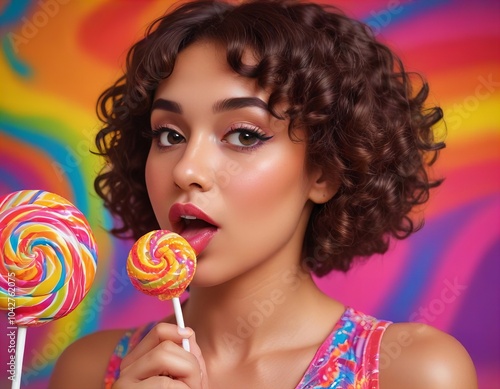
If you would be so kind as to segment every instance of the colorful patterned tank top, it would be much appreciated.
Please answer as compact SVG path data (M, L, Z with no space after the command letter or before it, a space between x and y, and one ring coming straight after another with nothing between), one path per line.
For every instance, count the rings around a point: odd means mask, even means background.
M340 319L335 325L332 331L319 348L301 380L295 389L379 389L379 355L382 336L388 326L391 322L378 320L373 317L366 315L351 308L347 308ZM122 359L134 346L140 342L156 323L151 323L145 326L127 332L118 344L110 360L105 379L105 388L110 389L118 377L120 372L119 367Z

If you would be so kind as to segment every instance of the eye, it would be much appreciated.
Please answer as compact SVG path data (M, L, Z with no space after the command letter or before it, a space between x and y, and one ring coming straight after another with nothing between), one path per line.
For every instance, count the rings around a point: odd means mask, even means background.
M181 134L174 130L166 127L156 128L158 129L153 130L153 137L158 141L158 146L163 147L169 147L178 144L182 143L186 140Z
M239 131L231 133L225 138L229 143L239 146L252 146L256 143L257 143L259 139L257 135L257 134L247 130L239 130Z
M170 146L176 144L182 143L184 139L180 134L175 131L171 130L163 130L159 137L159 143L164 146Z
M256 127L257 128L232 128L224 138L224 141L239 148L246 149L251 149L256 147L260 145L266 141L272 138L272 136L266 136L260 129Z

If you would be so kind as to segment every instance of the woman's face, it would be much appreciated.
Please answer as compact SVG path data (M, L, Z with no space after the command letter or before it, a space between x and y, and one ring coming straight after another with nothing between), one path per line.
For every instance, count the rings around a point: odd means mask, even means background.
M159 85L151 111L151 128L153 139L146 166L146 182L149 196L160 227L179 233L186 238L198 254L198 267L192 286L209 286L219 284L259 269L277 269L285 264L298 264L305 230L312 206L309 200L315 179L305 170L305 142L293 142L288 135L288 122L272 117L266 109L268 94L258 88L253 80L246 79L233 72L226 63L224 51L209 43L196 43L183 50L178 57L172 74Z

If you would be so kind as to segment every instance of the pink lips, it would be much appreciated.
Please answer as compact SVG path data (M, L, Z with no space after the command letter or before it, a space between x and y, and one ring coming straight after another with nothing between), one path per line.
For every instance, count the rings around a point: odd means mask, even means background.
M217 224L206 214L193 204L187 204L175 203L170 209L169 214L169 218L171 225L175 232L180 234L192 247L198 256L203 250L204 250L218 230Z

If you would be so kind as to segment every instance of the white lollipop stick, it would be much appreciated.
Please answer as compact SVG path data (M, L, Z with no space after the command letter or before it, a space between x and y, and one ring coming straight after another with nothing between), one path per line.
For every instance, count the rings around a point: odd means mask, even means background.
M20 389L24 353L25 347L26 335L27 327L18 327L17 334L16 344L15 365L15 374L13 378L12 385L11 389Z
M180 328L185 328L181 305L180 301L178 297L173 297L172 300L174 309L174 313L176 318L177 324ZM182 339L182 344L184 349L189 352L190 350L189 340L187 339Z

